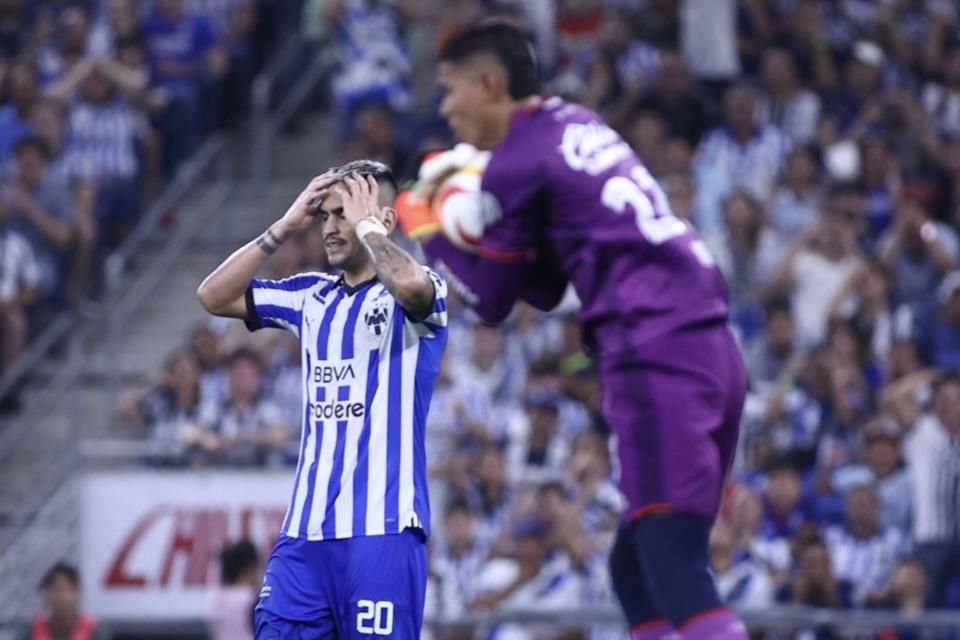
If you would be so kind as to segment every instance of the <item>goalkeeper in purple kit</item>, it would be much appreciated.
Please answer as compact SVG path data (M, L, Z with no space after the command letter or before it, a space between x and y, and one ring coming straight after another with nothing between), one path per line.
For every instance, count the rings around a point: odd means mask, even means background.
M425 251L438 270L486 322L501 322L519 299L545 310L555 307L570 282L581 300L579 316L585 341L597 359L604 391L603 411L615 435L620 466L620 487L630 503L609 560L613 583L635 639L660 638L675 633L689 639L746 639L743 623L722 605L708 570L708 539L735 450L747 382L742 359L728 325L728 290L710 256L688 225L674 216L662 190L621 137L591 110L556 98L542 98L533 51L519 30L502 22L484 22L453 37L440 52L439 83L445 92L440 111L460 140L491 153L475 201L485 229L470 251L439 233L421 240Z

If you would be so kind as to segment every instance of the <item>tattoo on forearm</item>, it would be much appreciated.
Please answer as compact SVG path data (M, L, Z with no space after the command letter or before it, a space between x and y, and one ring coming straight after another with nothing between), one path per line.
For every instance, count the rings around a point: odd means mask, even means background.
M277 244L273 244L270 240L265 237L268 234L263 234L257 238L256 241L257 246L265 253L269 256L274 254L280 246Z
M406 272L423 273L422 267L415 259L385 236L371 233L367 237L365 243L371 255L374 267L380 280L402 305L408 308L412 306L420 308L428 306L432 302L433 292L432 284L428 281L422 291L406 292L397 292L397 280Z
M272 229L268 229L256 239L257 246L265 253L269 256L275 253L287 238L287 234L283 234L280 236L274 233Z

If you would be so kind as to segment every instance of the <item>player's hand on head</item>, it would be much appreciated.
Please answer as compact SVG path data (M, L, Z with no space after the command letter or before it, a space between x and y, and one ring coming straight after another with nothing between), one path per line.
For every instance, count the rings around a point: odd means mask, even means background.
M337 193L341 196L343 208L343 215L346 220L354 225L364 218L372 217L382 221L382 216L378 202L379 194L379 187L375 179L371 176L363 176L352 173L343 179L343 183L335 187Z
M337 180L337 174L332 171L328 171L313 178L295 200L281 219L282 223L290 233L298 233L308 229L319 220L320 206Z

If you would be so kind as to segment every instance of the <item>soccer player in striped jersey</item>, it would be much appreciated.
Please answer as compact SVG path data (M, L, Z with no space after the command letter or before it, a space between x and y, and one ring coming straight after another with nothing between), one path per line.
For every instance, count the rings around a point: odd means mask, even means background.
M292 498L280 536L268 563L256 613L256 638L420 638L427 567L426 544L430 521L424 441L425 420L447 336L446 287L444 281L391 241L389 235L396 225L396 214L390 206L397 192L391 171L380 163L361 161L335 168L312 180L281 219L227 259L202 282L197 295L211 314L244 319L251 330L269 327L288 329L301 339L303 366L303 428ZM308 272L281 280L256 280L255 273L287 238L321 223L328 261L343 272L337 277Z

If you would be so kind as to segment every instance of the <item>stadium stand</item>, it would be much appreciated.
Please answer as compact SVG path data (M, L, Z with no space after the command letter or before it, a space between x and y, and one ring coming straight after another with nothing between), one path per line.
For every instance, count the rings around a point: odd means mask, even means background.
M720 591L761 637L956 638L960 600L960 192L960 14L950 0L645 0L443 1L306 0L291 3L305 39L329 43L336 63L277 126L298 134L276 140L266 193L257 194L242 173L226 205L204 206L206 192L192 193L178 210L212 217L182 242L183 256L122 320L123 333L101 336L81 376L72 418L36 427L62 455L46 467L57 479L22 520L0 572L31 571L20 589L0 584L0 618L22 621L36 609L43 548L75 561L92 542L76 538L82 490L66 479L103 467L150 487L166 478L275 478L296 463L301 379L297 343L282 334L250 337L240 324L205 320L189 297L218 255L275 218L303 181L328 165L360 158L381 159L409 178L420 153L452 142L436 113L431 56L437 42L463 24L495 14L525 25L535 42L550 92L590 105L609 117L665 187L676 212L697 227L731 286L733 323L752 379L735 473L710 549ZM623 637L605 565L620 506L600 405L601 391L572 319L574 299L547 315L520 306L502 329L480 325L450 294L451 338L428 421L434 522L427 612L434 638ZM10 168L0 221L8 220L0 246L27 258L0 260L0 292L5 326L34 328L40 303L66 305L93 294L103 256L120 245L148 191L188 157L201 133L236 124L231 150L248 148L239 118L270 38L270 1L192 2L196 41L182 64L149 54L165 18L147 19L139 36L129 1L50 14L24 2L0 3L0 50L7 53L5 106L0 117L0 156ZM326 267L320 235L312 231L271 258L270 278ZM306 46L274 75L279 95L289 91L318 54ZM8 28L18 20L36 25L32 47ZM118 151L108 154L83 147L85 136ZM103 382L112 375L128 386L119 397ZM4 355L24 348L7 329ZM0 501L20 503L34 494L24 490ZM16 52L36 52L26 65ZM111 123L98 135L98 116Z

